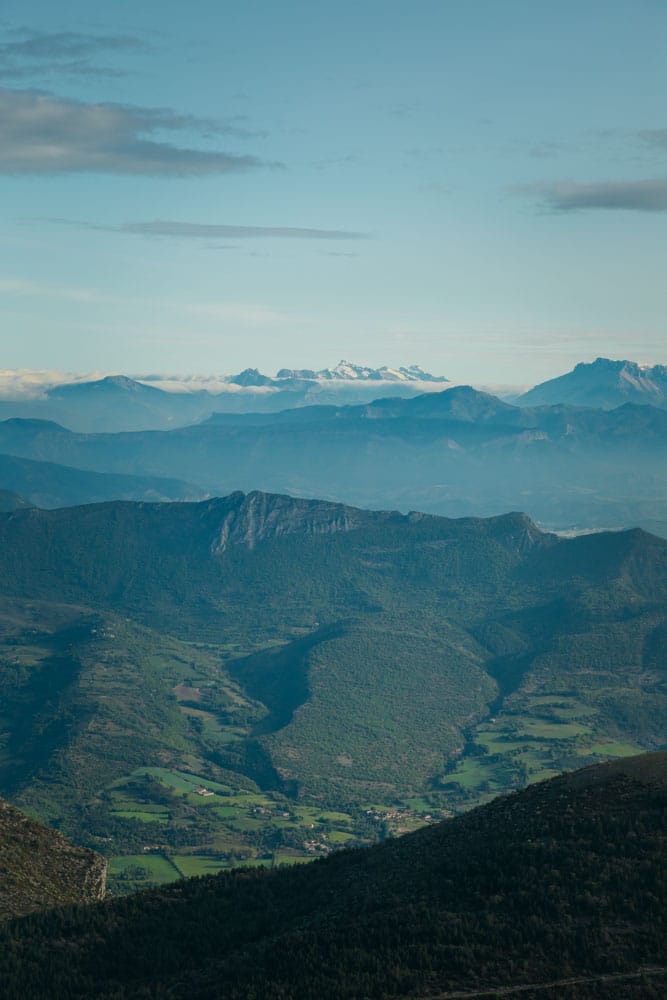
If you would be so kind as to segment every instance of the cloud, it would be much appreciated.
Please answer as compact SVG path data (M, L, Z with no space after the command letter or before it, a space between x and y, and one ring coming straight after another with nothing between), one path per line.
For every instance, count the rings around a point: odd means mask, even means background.
M588 210L659 212L667 211L667 179L659 178L635 181L608 181L588 183L581 183L566 181L542 185L524 185L513 187L513 192L522 195L537 197L543 208L549 211L561 213Z
M146 42L135 36L124 34L106 34L94 35L75 32L47 32L23 28L12 33L14 39L0 44L0 79L20 79L25 77L50 75L54 73L81 76L121 76L126 74L118 70L95 65L91 60L102 53L147 51L150 47Z
M0 88L0 174L41 174L93 172L173 176L192 176L246 170L267 165L254 156L184 147L145 137L155 132L187 130L207 135L212 132L239 134L237 126L215 123L176 113L172 109L149 108L102 103L88 104L35 91Z
M105 372L72 373L54 370L2 369L0 373L0 399L5 400L13 399L22 400L44 398L47 390L63 383L84 382L95 380L113 373Z
M662 149L667 150L667 129L663 128L664 129L646 129L639 132L639 137L648 145Z
M8 277L4 278L0 277L0 294L33 297L44 297L80 303L103 301L98 292L90 288L80 287L53 286L21 278Z
M117 227L109 227L119 232L147 236L204 239L216 239L279 238L327 240L358 240L368 238L366 233L351 231L279 226L275 227L193 223L162 220L124 223Z

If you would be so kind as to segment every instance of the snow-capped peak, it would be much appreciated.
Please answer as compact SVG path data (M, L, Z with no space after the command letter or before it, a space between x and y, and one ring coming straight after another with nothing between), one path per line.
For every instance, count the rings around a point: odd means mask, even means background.
M321 382L326 381L368 381L391 382L435 382L444 383L449 381L443 376L435 376L425 372L417 365L394 368L387 366L383 366L377 369L345 360L341 360L335 367L316 371L308 369L297 370L291 369L282 369L277 372L276 379L294 378Z

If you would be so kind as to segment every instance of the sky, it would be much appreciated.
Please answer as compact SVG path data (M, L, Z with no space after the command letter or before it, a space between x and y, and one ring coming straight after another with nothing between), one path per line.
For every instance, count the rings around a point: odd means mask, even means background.
M279 367L324 368L344 358L373 366L415 364L456 381L531 385L601 356L667 364L667 112L667 0L315 0L246 0L118 0L103 6L84 0L3 0L0 15L0 314L3 368L127 373L227 373L255 366L272 375Z

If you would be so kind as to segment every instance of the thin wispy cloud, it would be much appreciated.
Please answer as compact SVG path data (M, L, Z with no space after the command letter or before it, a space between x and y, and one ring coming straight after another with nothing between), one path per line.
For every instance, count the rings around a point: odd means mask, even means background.
M142 38L127 34L88 34L68 31L50 32L21 28L10 33L10 40L0 43L0 79L24 79L30 77L56 74L78 76L112 77L126 75L123 71L106 66L100 66L95 61L100 55L147 51L151 48Z
M639 137L643 142L652 147L667 151L667 128L659 129L645 129L639 132Z
M203 239L242 239L265 238L331 240L359 240L367 238L367 234L353 231L281 226L249 226L243 225L209 224L163 220L140 222L129 222L113 228L119 232L146 236Z
M646 212L652 213L667 211L667 177L643 180L609 181L586 183L566 181L543 184L519 185L511 189L513 193L537 199L538 203L543 210L559 213L566 213L593 210Z
M10 277L0 277L0 295L13 295L31 298L40 297L50 298L79 303L89 302L94 303L107 300L108 296L101 296L96 290L83 287L70 287L59 285L50 285L22 278Z
M202 120L167 109L75 101L35 91L0 88L0 174L48 174L86 172L173 176L192 176L248 170L262 166L279 166L265 163L254 156L198 149L152 138L153 133L188 131L207 136L213 133L239 135L239 127Z
M127 222L114 226L60 218L22 220L29 223L38 222L115 233L134 235L153 238L191 239L205 241L216 241L220 239L294 239L317 240L364 240L370 238L369 234L357 231L283 226L266 226L199 223L165 220ZM238 245L213 243L215 249L237 249ZM342 253L338 255L352 256Z

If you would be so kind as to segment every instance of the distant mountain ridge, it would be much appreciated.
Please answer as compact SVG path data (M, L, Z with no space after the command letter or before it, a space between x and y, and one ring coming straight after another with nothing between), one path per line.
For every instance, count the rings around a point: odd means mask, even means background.
M342 360L334 367L320 370L300 369L280 369L275 376L275 382L285 379L300 379L308 381L378 381L392 383L412 382L423 383L446 383L450 380L443 376L436 376L424 371L419 365L403 366L396 368L384 366L377 369Z
M563 404L596 408L611 409L627 403L646 404L667 409L667 365L649 366L626 360L612 360L600 357L591 363L578 363L571 372L539 384L516 399L518 404L527 406Z
M488 516L519 508L551 530L613 529L637 525L667 536L667 513L663 499L667 485L667 410L628 402L612 411L567 405L515 406L466 385L406 398L385 397L363 404L295 406L279 412L219 413L200 423L172 430L113 434L81 434L47 422L12 420L0 422L0 453L97 472L176 479L193 484L195 497L253 490L324 498L363 507L409 509L454 516ZM33 497L17 482L6 487Z
M111 375L89 381L78 381L50 387L41 397L0 399L0 417L17 417L53 420L73 430L89 432L108 432L162 429L187 425L206 418L215 412L277 411L290 406L301 406L317 401L339 403L369 402L391 387L393 393L408 396L448 382L446 378L429 374L417 366L377 369L342 361L337 366L318 371L281 369L275 377L265 375L255 368L249 368L237 374L210 380L205 387L195 381L186 389L181 385L164 390L161 377L131 378L123 374Z
M84 432L109 432L171 429L207 420L213 414L277 413L284 410L319 405L367 405L382 397L407 398L452 387L447 377L426 372L418 365L373 367L342 360L336 366L315 370L283 367L272 377L251 366L236 374L224 376L164 376L153 374L132 378L121 374L51 386L41 397L16 396L0 400L0 419L14 417L53 420L72 430ZM572 372L549 380L516 397L507 397L523 407L558 405L611 409L629 402L667 408L667 367L663 365L645 366L632 362L598 358L595 362L578 364Z
M0 490L0 512L30 506L54 508L114 500L146 500L150 501L197 500L202 498L202 492L194 486L176 478L118 474L90 471L50 462L26 459L0 453L0 483L8 489ZM55 424L49 426L62 430Z

